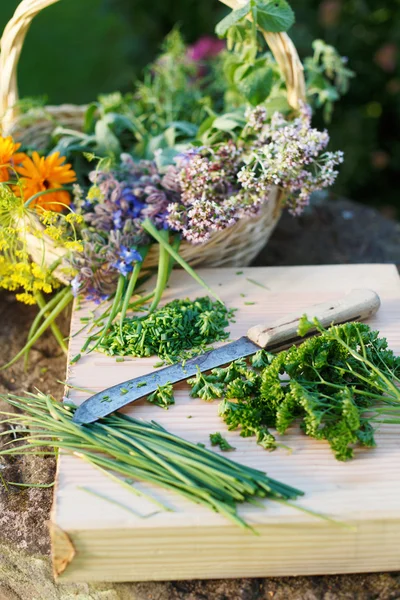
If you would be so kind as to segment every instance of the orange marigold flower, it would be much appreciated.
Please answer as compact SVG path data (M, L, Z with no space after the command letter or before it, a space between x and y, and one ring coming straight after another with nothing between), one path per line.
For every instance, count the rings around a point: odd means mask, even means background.
M21 145L20 143L15 143L11 136L5 137L0 136L0 182L4 182L10 180L10 167L14 166L21 162L24 158L25 154L17 152Z
M32 152L32 159L27 156L21 161L21 165L16 168L17 172L21 175L22 187L24 197L26 201L39 192L52 189L60 188L64 185L76 181L76 175L70 164L65 163L65 157L60 157L60 153L56 152L46 157L40 157L37 152ZM64 190L60 190L39 196L30 205L31 208L40 208L57 212L61 212L64 208L70 204L70 193Z

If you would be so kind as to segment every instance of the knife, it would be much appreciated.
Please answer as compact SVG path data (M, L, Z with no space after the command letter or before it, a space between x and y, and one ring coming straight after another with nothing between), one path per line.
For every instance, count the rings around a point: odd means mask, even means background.
M196 374L199 370L203 372L229 363L240 358L248 357L262 348L274 353L304 340L296 333L301 315L307 314L310 318L316 317L325 326L366 319L375 314L380 305L380 298L373 290L359 289L351 292L341 299L311 306L268 325L257 325L248 330L247 335L216 349L182 363L178 363L116 385L94 395L82 403L74 413L73 422L80 424L89 424L117 410L154 392L158 387L168 383L175 384ZM316 329L308 331L307 336L315 335Z

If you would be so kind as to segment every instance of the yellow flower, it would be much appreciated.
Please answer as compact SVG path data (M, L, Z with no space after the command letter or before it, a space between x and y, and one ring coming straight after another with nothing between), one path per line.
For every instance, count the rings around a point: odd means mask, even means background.
M0 137L0 182L4 182L10 180L10 175L9 171L10 167L14 166L21 162L25 158L25 154L17 152L21 145L20 143L15 143L11 136L5 137Z
M68 213L65 217L65 219L68 223L73 224L75 223L80 224L83 222L83 216L72 212L73 213Z
M16 170L22 177L23 193L25 200L29 200L33 196L39 192L54 189L60 188L60 191L51 192L38 197L30 204L31 208L40 208L57 212L61 212L65 206L69 206L70 202L70 193L62 189L63 185L76 181L76 175L70 164L65 163L65 157L60 157L60 153L56 152L46 157L40 157L37 152L32 152L32 159L26 155L21 164Z
M72 250L78 252L83 252L84 247L82 242L77 240L70 240L72 241L67 241L64 243L64 247L67 249Z
M36 304L36 302L34 297L32 294L24 292L25 293L22 293L16 294L16 298L17 300L26 304L31 305Z
M90 189L88 190L87 197L88 200L101 200L103 199L103 195L100 189L97 185L92 185Z
M49 225L49 226L45 228L44 232L47 236L56 241L57 241L61 240L63 231L61 227L53 225Z

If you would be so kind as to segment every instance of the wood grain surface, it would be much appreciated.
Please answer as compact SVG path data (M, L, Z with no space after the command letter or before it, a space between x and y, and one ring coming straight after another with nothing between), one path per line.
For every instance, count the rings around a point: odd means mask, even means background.
M149 501L140 499L76 457L62 456L59 463L51 525L64 532L75 550L59 581L126 581L338 573L400 569L400 440L398 427L382 426L376 436L379 447L372 450L356 449L354 460L347 463L336 462L327 443L308 439L295 428L282 438L293 452L281 449L270 453L257 446L252 438L242 439L238 432L229 432L217 414L218 402L210 403L190 398L186 383L176 387L176 405L166 411L142 401L123 410L139 419L156 420L171 431L194 442L209 444L209 434L219 430L237 450L228 456L236 461L264 470L270 475L307 492L298 505L329 515L351 527L339 527L280 504L265 502L265 508L243 505L239 513L258 529L258 536L242 531L221 516L187 501L175 494L146 484L134 484L165 502L173 512L157 511ZM274 320L311 304L337 298L355 288L372 288L381 296L382 306L370 323L381 331L396 352L400 354L400 280L394 265L335 265L331 266L258 268L204 270L200 273L229 306L237 308L236 323L231 325L231 340L241 336L252 326ZM151 370L158 359L126 359L117 363L115 358L94 353L69 366L68 383L96 392ZM165 302L179 296L194 298L205 293L183 272L175 271ZM96 307L86 302L72 317L72 335L82 327L80 319ZM70 356L76 356L84 341L84 332L71 338ZM71 390L69 396L77 404L91 394ZM62 558L62 548L56 546L59 536L53 536L53 552L59 562ZM87 489L105 498L93 496Z

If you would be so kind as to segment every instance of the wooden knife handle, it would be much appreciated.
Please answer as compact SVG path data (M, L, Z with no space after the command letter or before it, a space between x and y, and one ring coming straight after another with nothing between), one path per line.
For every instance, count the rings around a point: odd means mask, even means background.
M253 342L262 348L266 348L271 351L285 348L299 342L303 339L297 333L298 326L300 318L305 314L312 320L315 316L324 327L336 324L367 319L376 313L380 305L380 298L374 291L366 289L355 289L341 299L314 305L285 317L269 325L258 325L251 328L247 333L247 337ZM310 335L316 332L310 329Z

